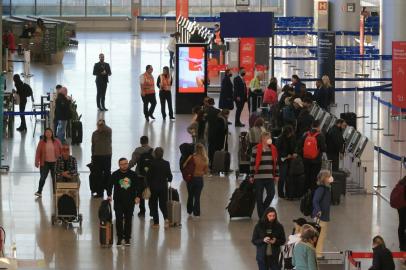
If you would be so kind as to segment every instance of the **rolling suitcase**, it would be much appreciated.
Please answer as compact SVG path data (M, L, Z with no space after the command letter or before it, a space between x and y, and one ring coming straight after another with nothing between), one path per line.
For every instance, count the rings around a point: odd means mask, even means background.
M79 120L75 120L77 121L72 121L72 128L71 133L72 145L74 144L78 144L82 143L83 135L83 131L82 122Z
M357 128L357 116L355 113L351 112L349 112L349 104L344 104L344 112L340 114L340 118L344 120L345 120L348 125L354 127L356 130Z
M173 197L173 188L171 187L169 187L168 192L168 200L167 204L168 216L170 226L176 227L177 226L181 226L181 205L179 201L175 201Z
M338 171L333 171L332 175L334 179L334 181L340 183L341 185L341 189L342 195L346 196L346 191L347 173L344 171L340 170Z
M99 240L102 247L111 247L113 243L113 232L112 215L112 211L110 202L107 200L103 200L99 208L99 212L98 212L100 224L99 225Z
M230 171L230 165L231 159L230 154L229 152L225 150L228 139L228 136L226 136L223 150L217 151L214 154L213 160L212 169L214 173L218 173L222 172L226 174Z
M340 182L336 181L335 181L331 183L331 204L334 205L339 205L341 200L342 189L342 185Z

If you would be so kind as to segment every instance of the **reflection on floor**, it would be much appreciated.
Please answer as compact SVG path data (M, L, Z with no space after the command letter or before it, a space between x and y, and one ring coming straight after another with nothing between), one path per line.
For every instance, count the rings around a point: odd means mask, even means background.
M63 65L51 66L32 64L34 76L30 81L37 99L59 83L67 86L70 94L77 100L79 112L83 114L84 142L79 146L74 146L72 152L77 158L82 181L80 192L80 210L84 217L83 230L69 229L50 225L53 206L48 179L42 199L36 200L34 196L40 174L34 166L34 155L40 132L32 136L34 119L28 119L28 132L24 134L15 132L12 138L4 139L5 163L11 166L11 173L1 176L1 191L0 219L7 232L6 252L10 253L11 243L16 242L18 259L26 260L24 269L152 269L220 269L227 265L227 269L256 269L255 249L250 242L253 226L258 221L255 213L252 220L229 221L225 208L232 193L238 183L234 176L206 178L202 198L202 216L200 220L194 220L187 217L185 206L187 195L185 184L181 179L178 167L179 154L178 145L191 140L186 131L191 116L177 115L175 122L163 121L160 116L159 104L155 113L157 120L145 124L139 92L138 77L148 63L153 65L155 78L170 58L166 50L167 40L161 38L161 33L143 33L136 39L129 33L79 33L79 47L67 52ZM97 209L101 200L91 199L88 184L88 170L86 165L90 160L90 139L98 117L104 117L113 130L113 169L117 169L117 159L123 156L130 157L132 151L138 145L139 137L144 134L150 137L152 146L162 146L175 174L173 185L180 190L182 206L182 228L151 230L149 219L134 217L132 246L127 248L100 249L98 242L98 228ZM398 251L397 228L397 214L382 197L371 195L347 195L340 205L332 207L332 221L330 225L326 247L328 251L352 250L371 251L371 238L377 234L383 235L389 248ZM96 90L92 70L100 52L105 53L106 61L111 64L113 74L108 88L106 106L110 111L98 114L95 103ZM287 233L291 231L293 219L300 216L299 203L286 201L276 197L272 204L279 211L279 217ZM400 155L403 144L395 144L360 121L360 130L388 150ZM398 163L383 158L384 173L382 177L384 184L392 187L399 177ZM232 156L232 168L236 167L236 158L239 130L231 126L230 149ZM350 103L354 109L354 93L337 94L337 114L341 109L343 103ZM289 76L291 71L281 69L277 71L278 78ZM358 113L362 112L362 95L360 92L357 107ZM370 102L369 93L364 99L368 110ZM384 192L387 196L391 188L385 188ZM16 73L23 69L16 64ZM243 117L246 123L248 117L246 111ZM12 87L9 80L8 90Z

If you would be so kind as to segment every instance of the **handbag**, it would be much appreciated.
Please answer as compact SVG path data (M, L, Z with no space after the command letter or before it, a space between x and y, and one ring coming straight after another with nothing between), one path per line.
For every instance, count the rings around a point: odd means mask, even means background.
M149 187L146 187L142 193L142 198L145 200L149 200L149 199L151 196L151 192Z

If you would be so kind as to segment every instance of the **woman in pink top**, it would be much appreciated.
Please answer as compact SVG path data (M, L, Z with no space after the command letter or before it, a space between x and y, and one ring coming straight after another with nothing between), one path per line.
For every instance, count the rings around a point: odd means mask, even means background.
M35 194L36 196L41 197L42 191L45 184L46 179L50 171L54 187L55 177L55 166L57 158L61 155L61 143L58 139L54 137L52 129L46 128L43 137L39 142L36 151L35 162L35 166L40 168L40 178L38 190Z

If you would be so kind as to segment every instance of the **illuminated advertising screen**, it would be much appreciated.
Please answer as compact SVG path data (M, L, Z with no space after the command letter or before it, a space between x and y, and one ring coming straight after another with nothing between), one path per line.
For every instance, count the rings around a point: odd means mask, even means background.
M177 72L178 78L178 93L206 93L206 87L205 83L206 79L206 46L201 45L199 46L178 46L178 68Z

